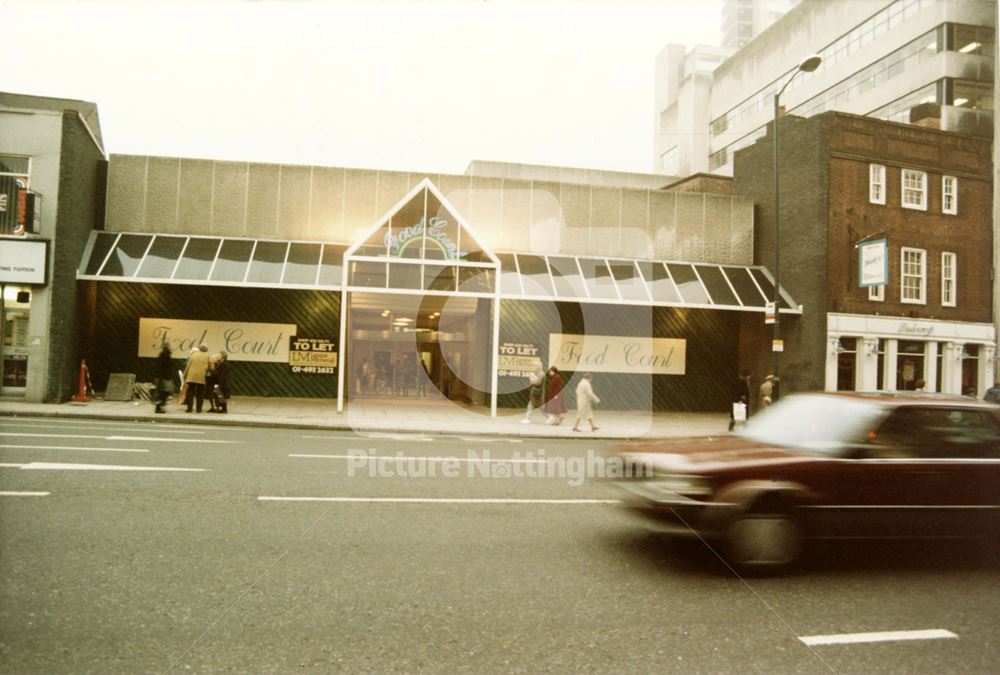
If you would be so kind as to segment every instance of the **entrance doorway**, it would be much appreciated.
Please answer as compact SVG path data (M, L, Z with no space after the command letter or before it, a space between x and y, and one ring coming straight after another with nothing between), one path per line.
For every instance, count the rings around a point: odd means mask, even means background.
M492 340L487 332L490 322L479 315L480 301L475 298L354 292L349 297L348 333L345 392L348 399L403 399L445 400L473 404L477 389L481 391L490 366L488 346Z

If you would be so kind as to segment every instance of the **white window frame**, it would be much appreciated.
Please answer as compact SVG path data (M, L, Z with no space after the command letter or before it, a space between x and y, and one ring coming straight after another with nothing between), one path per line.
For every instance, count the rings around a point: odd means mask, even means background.
M885 285L868 286L868 298L870 301L881 302L885 302Z
M955 176L942 176L942 211L944 214L957 215L958 211L958 181Z
M904 208L927 211L927 172L908 169L901 169L901 206ZM920 198L916 201L907 199L910 195Z
M922 249L903 247L901 251L900 278L900 302L906 304L926 304L926 293L927 261L926 250ZM914 279L919 279L918 297L906 297L910 287L907 282ZM908 270L916 261L907 259L911 254L919 257L919 275Z
M941 257L941 298L942 306L953 307L957 306L957 255L952 252L942 252Z
M886 204L886 166L877 164L870 164L869 179L869 199L870 203L884 205Z

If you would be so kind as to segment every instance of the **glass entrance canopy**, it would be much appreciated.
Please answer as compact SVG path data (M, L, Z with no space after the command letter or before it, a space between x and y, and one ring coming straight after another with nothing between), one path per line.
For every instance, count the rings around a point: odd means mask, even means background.
M683 307L762 312L774 293L773 276L763 267L668 261L511 252L497 252L500 268L475 260L420 259L387 261L379 256L359 256L350 258L349 288L418 291L474 296L492 295L498 282L502 299L581 302ZM332 243L176 235L98 232L92 233L77 275L80 280L327 290L343 290L345 244ZM783 288L781 311L795 313L802 311Z

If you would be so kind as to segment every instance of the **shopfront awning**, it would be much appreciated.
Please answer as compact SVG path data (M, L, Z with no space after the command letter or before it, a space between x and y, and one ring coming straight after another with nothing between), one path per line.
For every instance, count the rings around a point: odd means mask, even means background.
M540 301L560 301L697 308L763 312L774 294L773 277L764 267L597 257L499 252L500 276L495 280L493 268L476 269L475 293L459 290L466 269L454 275L460 285L454 289L440 286L450 275L427 276L426 289L418 281L408 292L480 296L493 293L494 284L499 282L501 298ZM225 237L99 232L93 231L77 275L80 280L325 290L342 290L344 255L349 247L343 244ZM375 282L366 283L364 291L380 290L374 286L385 283L384 291L394 292L393 274L380 274ZM796 314L802 310L783 288L781 311ZM373 265L374 259L350 260L351 265Z

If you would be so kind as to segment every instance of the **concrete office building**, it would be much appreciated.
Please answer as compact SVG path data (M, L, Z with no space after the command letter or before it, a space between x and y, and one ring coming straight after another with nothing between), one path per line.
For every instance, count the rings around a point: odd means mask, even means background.
M722 11L723 47L735 50L743 47L756 36L776 21L800 0L726 0Z
M918 121L911 112L922 104L931 103L941 107L940 129L988 137L993 135L993 97L996 8L994 0L804 0L714 70L709 83L687 87L697 93L685 99L659 101L654 143L657 159L677 148L677 172L682 175L704 170L732 176L734 153L763 136L773 113L773 94L785 83L804 57L817 52L824 59L816 72L799 74L781 96L784 109L804 118L831 109L893 121ZM693 107L692 115L663 114L673 107ZM657 73L657 81L671 77L669 73Z

